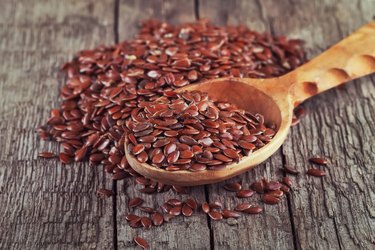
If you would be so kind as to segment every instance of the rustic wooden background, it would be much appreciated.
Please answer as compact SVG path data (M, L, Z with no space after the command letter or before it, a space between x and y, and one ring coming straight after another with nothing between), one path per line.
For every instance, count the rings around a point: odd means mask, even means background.
M276 1L268 0L238 1L214 0L208 1L126 0L63 0L2 0L0 7L0 249L134 249L133 236L139 235L150 241L152 249L374 249L375 239L375 76L365 77L336 90L332 90L304 103L308 114L297 127L293 128L286 142L276 154L256 169L234 179L249 182L264 175L275 179L282 174L275 170L283 164L295 165L303 172L309 167L307 160L312 155L326 155L331 161L326 178L310 178L304 175L295 178L296 188L279 206L266 206L263 215L242 217L233 226L224 221L212 222L204 214L196 214L190 219L179 218L162 226L148 231L129 228L122 217L127 211L127 196L136 191L127 189L122 183L112 183L101 170L89 168L85 163L63 166L55 161L37 159L37 152L43 150L57 150L57 145L39 141L33 130L47 119L50 108L58 105L58 88L62 81L58 67L80 49L91 48L103 43L108 45L136 34L138 20L153 17L175 23L195 20L200 17L207 17L217 24L245 24L254 29L306 40L309 58L319 53L375 17L375 0L302 0ZM201 202L219 200L226 204L234 204L234 198L222 196L222 184L193 188L191 192ZM118 195L112 199L102 200L96 197L95 191L103 186L117 189ZM149 205L173 194L160 194L156 196L143 196Z

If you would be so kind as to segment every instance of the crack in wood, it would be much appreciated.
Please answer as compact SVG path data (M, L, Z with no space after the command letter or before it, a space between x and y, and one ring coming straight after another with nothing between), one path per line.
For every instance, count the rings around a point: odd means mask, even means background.
M335 230L336 235L338 242L340 250L341 250L343 249L342 244L340 240L338 229L336 219L336 217L333 217L333 223Z
M293 212L290 194L288 192L286 195L287 201L287 205L290 223L292 232L293 240L293 245L295 250L299 250L301 248L299 244L298 243L298 237L296 231L296 227L295 225ZM286 157L284 153L283 147L282 145L280 149L282 161L283 166L287 165L286 164ZM284 178L286 175L287 177L286 173L283 173Z
M333 226L335 231L335 235L338 243L339 249L342 250L342 245L339 232L338 230L338 226L337 225L335 216L334 215L332 216ZM329 208L327 206L327 199L325 194L324 197L324 204L327 210L328 212L329 210ZM326 190L325 185L325 183L323 179L321 179L321 183L323 191L324 190ZM337 187L335 183L333 182L330 184L336 187Z

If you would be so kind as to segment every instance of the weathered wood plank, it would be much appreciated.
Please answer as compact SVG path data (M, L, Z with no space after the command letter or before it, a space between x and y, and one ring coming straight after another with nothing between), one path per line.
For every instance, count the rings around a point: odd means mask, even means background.
M206 216L201 213L194 213L192 217L186 218L182 216L175 218L159 227L153 227L148 230L142 228L136 229L130 227L124 218L124 214L134 213L140 216L147 216L149 215L139 210L140 209L132 210L128 209L127 205L130 198L139 197L145 200L143 206L150 206L156 208L161 213L160 206L169 199L174 198L185 200L190 197L194 197L199 204L205 201L204 191L203 187L191 188L188 195L177 195L171 190L165 193L149 195L143 194L134 189L133 185L127 189L121 184L117 197L117 221L118 243L119 249L133 249L135 245L133 241L133 237L140 236L148 241L152 249L210 249L210 242L209 229L207 225ZM138 185L137 189L141 188Z
M96 189L105 185L105 175L102 171L95 169L90 169L82 163L71 167L64 168L59 164L48 161L34 160L24 161L1 161L0 175L1 187L1 199L2 215L0 219L0 249L92 249L98 248L103 249L112 249L113 228L111 222L111 215L112 211L111 200L102 200L95 197Z
M295 165L305 172L310 165L306 160L313 155L327 155L332 161L328 176L322 180L309 178L304 175L296 179L298 187L291 196L291 210L294 224L296 247L302 249L371 249L374 243L374 230L375 226L374 213L374 152L371 146L374 133L374 78L368 77L337 90L333 90L307 102L305 106L309 114L291 133L283 148L283 153L287 164ZM223 24L245 23L250 27L305 40L310 57L316 55L330 45L335 43L366 22L372 20L374 5L373 1L270 1L230 1L228 11L214 7L224 4L224 1L201 1L201 16L208 16ZM252 243L250 237L248 242ZM258 21L263 20L263 24Z
M56 249L61 248L112 248L111 200L101 201L95 197L95 190L99 187L111 185L100 170L89 170L86 164L78 164L64 168L54 161L44 161L36 158L38 149L56 149L56 145L38 141L34 133L34 128L43 123L47 117L50 107L57 105L57 79L58 66L73 55L78 49L96 46L98 42L113 43L113 1L62 1L27 1L2 4L0 11L0 55L3 60L0 69L0 200L2 211L0 218L0 248ZM322 180L302 176L296 179L297 187L290 198L294 227L289 218L286 202L278 207L266 207L265 216L250 216L239 219L237 225L230 226L224 221L211 223L211 240L218 249L237 248L242 249L269 248L288 249L293 248L292 227L295 231L296 248L309 249L349 249L364 248L370 249L375 242L374 201L374 169L375 155L371 138L375 134L373 109L375 100L374 78L369 77L341 89L331 91L305 104L309 114L291 133L282 150L287 164L296 165L304 171L308 168L307 158L312 155L324 154L330 157L332 161L328 176ZM311 56L318 53L372 18L375 3L371 1L331 1L322 3L315 1L269 1L200 1L201 15L208 17L218 23L244 23L257 30L304 38ZM132 237L138 234L151 241L153 248L168 248L181 249L210 247L210 235L205 216L198 215L188 219L179 218L168 224L151 231L130 230L121 216L127 212L126 203L128 198L140 193L132 190L123 191L122 185L118 185L119 192L117 209L119 248L133 248ZM136 22L149 17L155 17L174 22L194 20L194 1L159 1L121 1L120 6L119 34L121 39L130 37L136 33ZM279 178L280 174L273 171L282 163L282 156L280 151L266 163L255 170L234 179L248 183L260 177ZM209 200L221 200L228 206L233 206L236 198L222 198L222 183L209 188ZM144 196L147 204L154 204L175 196L172 192L154 197ZM204 188L194 188L190 193L201 201L205 201Z
M267 205L263 206L259 195L255 195L249 199L239 199L229 193L224 196L221 192L227 192L222 189L223 183L208 186L210 201L220 200L225 207L233 209L235 205L241 202L250 202L253 204L259 204L264 207L264 211L261 215L245 215L237 220L237 225L228 225L225 221L219 222L211 222L215 248L220 249L293 249L293 232L288 209L287 199L284 199L278 206ZM262 12L262 1L200 1L200 16L208 18L217 24L225 25L229 24L233 25L244 24L250 28L262 32L264 31L271 32L268 20L264 19ZM246 188L253 182L263 177L270 180L280 180L284 175L277 169L282 166L283 162L281 151L281 149L263 164L251 171L240 176L227 181L232 182L242 181Z
M65 61L72 58L73 54L81 49L97 46L100 42L109 43L113 41L113 1L48 1L44 1L3 1L0 10L0 55L2 59L0 66L0 202L1 209L0 224L0 249L109 249L113 247L112 203L110 199L103 201L96 198L96 189L105 186L111 189L111 181L106 181L105 175L101 169L92 169L83 163L65 167L53 160L36 159L38 151L45 150L57 151L57 145L39 141L34 129L45 122L51 108L58 105L58 88L62 81L62 76L58 78L59 66Z
M267 20L265 20L263 16L262 11L261 1L244 1L240 0L230 1L221 0L207 1L203 1L199 1L200 18L207 18L217 25L225 25L229 24L234 25L244 24L251 29L255 30L259 32L270 31L270 29Z
M219 201L224 204L225 209L233 209L238 204L244 202L248 202L254 205L259 205L265 210L259 215L248 215L244 214L236 220L233 226L230 221L225 220L217 222L211 221L211 226L214 248L217 249L288 249L293 248L293 233L288 210L287 199L283 199L281 203L275 206L271 205L264 205L260 200L260 196L256 194L249 198L243 199L236 198L234 193L227 192L223 187L224 183L241 182L244 188L248 188L251 183L264 177L269 180L280 180L282 177L282 173L276 169L282 165L282 158L280 153L278 152L269 159L266 163L262 164L253 170L224 182L207 186L209 193L209 198L210 202Z
M130 228L128 224L124 219L124 214L131 212L127 207L128 199L138 196L145 200L145 205L158 207L171 198L177 198L184 200L191 196L196 198L199 203L205 201L205 196L204 187L191 188L190 195L176 195L173 190L165 193L154 195L145 195L134 189L133 185L128 188L124 188L124 184L118 183L117 208L117 215L118 225L117 229L118 235L118 243L119 249L130 249L134 247L133 237L137 235L144 238L150 243L151 249L210 249L210 239L206 216L200 213L196 214L189 218L184 218L180 216L167 223L159 227L154 227L149 230ZM129 38L136 34L136 24L141 20L148 18L156 18L170 22L179 22L194 21L194 10L193 1L159 1L120 1L119 29L119 37L122 39ZM147 215L136 209L136 214L143 215Z
M194 7L194 1L186 1L164 0L149 1L147 0L120 0L119 17L119 36L120 40L128 39L133 37L137 32L139 25L142 20L152 19L156 19L166 21L173 23L190 22L195 20Z
M311 155L325 155L332 161L327 168L328 176L319 181L313 178L305 178L297 180L300 187L291 198L291 207L296 225L297 239L301 248L328 249L372 249L375 242L375 221L374 217L375 205L374 196L375 192L374 179L375 154L371 145L374 145L372 138L375 132L375 115L374 110L375 98L374 77L367 77L349 84L342 88L330 91L314 99L307 101L305 105L308 114L297 127L293 128L290 136L284 145L283 151L288 164L296 165L305 171L312 165L306 162ZM313 18L303 21L299 36L308 41L307 45L310 49L311 55L318 54L325 48L341 39L365 23L371 20L374 15L367 10L375 8L375 3L371 1L344 1L345 5L337 1L332 1L322 4L313 4L307 1L295 5L293 10L297 18L302 20L305 12L315 13ZM280 25L280 21L276 19L274 23ZM298 35L298 30L294 29L293 33ZM284 26L285 32L289 26Z

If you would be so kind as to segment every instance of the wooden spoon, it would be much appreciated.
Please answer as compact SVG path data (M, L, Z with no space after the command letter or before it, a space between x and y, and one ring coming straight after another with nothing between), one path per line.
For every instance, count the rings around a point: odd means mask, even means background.
M364 26L317 57L286 75L280 77L267 79L233 78L224 78L207 81L182 88L177 90L178 92L185 91L199 90L208 93L211 98L218 101L230 102L250 112L263 114L266 121L271 122L277 125L278 130L274 138L262 148L245 157L238 163L229 164L224 170L207 170L199 172L192 172L184 170L178 171L167 171L139 162L130 154L126 151L127 158L133 169L146 177L168 184L184 186L192 186L218 182L240 174L256 166L271 156L283 143L288 133L291 124L294 107L309 98L329 89L356 78L370 74L375 71L375 21Z

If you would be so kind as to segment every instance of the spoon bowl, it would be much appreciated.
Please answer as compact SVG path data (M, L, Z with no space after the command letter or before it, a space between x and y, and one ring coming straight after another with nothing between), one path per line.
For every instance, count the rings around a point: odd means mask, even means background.
M129 163L135 171L145 176L164 183L183 186L200 185L221 181L245 172L261 163L271 156L282 144L286 137L292 118L292 108L286 109L279 109L286 105L290 105L288 98L276 98L267 94L267 86L272 86L277 79L276 78L267 80L258 79L224 78L204 82L199 84L196 84L177 90L177 92L198 90L209 93L209 97L216 101L220 101L229 102L236 105L237 107L253 113L267 114L265 118L265 123L271 123L275 124L277 128L277 132L272 140L262 148L253 152L248 157L243 157L241 161L227 165L225 169L213 171L209 170L198 172L193 172L185 170L175 171L168 171L156 168L146 163L139 163L136 158L128 152L125 152Z
M264 115L265 123L272 123L276 125L276 133L272 140L263 147L242 158L240 162L230 164L221 170L208 170L193 172L185 170L169 171L157 168L146 163L141 163L127 151L127 147L125 144L125 152L129 163L133 169L144 176L154 180L173 185L186 186L200 185L222 181L247 171L263 162L276 152L284 141L290 128L293 114L293 108L308 98L353 79L373 73L375 69L375 21L364 26L354 33L309 62L281 77L266 79L234 78L219 78L192 85L176 90L178 92L198 90L202 92L207 92L210 98L216 101L228 102L234 104L239 108L250 112Z

